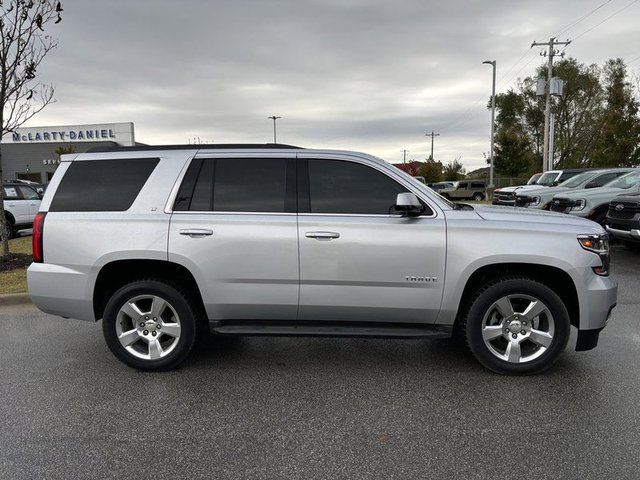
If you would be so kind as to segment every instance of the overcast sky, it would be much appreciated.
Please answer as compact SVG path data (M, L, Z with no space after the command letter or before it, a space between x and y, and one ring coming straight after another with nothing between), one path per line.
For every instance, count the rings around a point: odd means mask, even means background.
M186 143L194 136L219 143L272 141L272 123L265 117L278 114L278 141L303 146L362 150L393 162L402 161L402 149L409 149L408 158L424 159L430 144L424 133L433 129L442 135L436 139L435 158L445 163L459 156L469 170L483 165L483 152L489 151L489 113L485 107L491 91L491 67L480 63L486 59L497 59L499 91L504 91L543 62L536 49L528 49L533 40L544 41L602 4L604 0L547 1L307 0L210 0L64 0L64 21L50 32L59 37L59 48L50 55L40 72L42 80L56 84L56 102L30 122L28 126L134 121L137 141L148 143ZM566 51L586 63L600 63L613 56L630 61L640 56L640 0L612 0L561 36L574 38L626 5L630 7L578 38ZM640 59L629 66L640 71Z

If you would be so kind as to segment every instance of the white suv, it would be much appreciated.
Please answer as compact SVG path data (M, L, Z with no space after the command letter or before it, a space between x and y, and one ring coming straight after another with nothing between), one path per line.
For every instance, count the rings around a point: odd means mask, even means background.
M219 335L316 335L418 338L460 335L481 364L499 373L535 373L549 367L567 345L571 324L578 329L577 350L594 348L616 302L617 285L609 276L608 237L602 227L588 220L549 213L453 204L383 160L360 153L296 148L279 145L199 146L113 148L91 153L64 155L46 193L33 230L34 262L28 269L29 292L34 303L44 312L91 321L102 319L104 336L111 351L128 365L147 370L173 369L187 357L197 339L207 330Z
M41 201L41 197L34 188L22 183L6 183L2 185L4 197L5 227L5 232L0 232L0 236L7 235L9 239L14 236L18 230L23 229L31 228L35 217L39 209Z

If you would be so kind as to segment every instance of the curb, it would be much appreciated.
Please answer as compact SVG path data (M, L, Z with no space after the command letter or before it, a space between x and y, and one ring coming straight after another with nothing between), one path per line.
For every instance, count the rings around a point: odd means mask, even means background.
M19 293L15 294L0 294L0 307L4 306L19 305L24 305L32 303L28 293Z

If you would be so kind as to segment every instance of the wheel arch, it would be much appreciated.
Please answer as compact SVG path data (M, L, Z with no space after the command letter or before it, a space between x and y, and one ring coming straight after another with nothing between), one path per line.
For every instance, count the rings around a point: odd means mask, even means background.
M567 308L572 326L579 327L580 315L579 299L575 283L568 273L560 268L548 265L512 262L514 263L498 263L485 265L478 268L469 276L463 290L458 306L455 322L456 326L459 321L460 314L464 311L468 301L473 297L473 292L489 280L497 277L513 275L525 276L537 281L551 288L561 299Z
M106 304L113 293L126 284L138 279L151 278L164 280L179 287L187 292L194 301L201 314L206 318L206 313L201 293L197 283L191 272L184 266L170 261L153 259L128 259L112 261L102 266L96 278L93 291L93 306L95 319L98 320L102 318Z
M7 220L12 226L15 225L15 218L11 212L7 210L4 210L5 216Z

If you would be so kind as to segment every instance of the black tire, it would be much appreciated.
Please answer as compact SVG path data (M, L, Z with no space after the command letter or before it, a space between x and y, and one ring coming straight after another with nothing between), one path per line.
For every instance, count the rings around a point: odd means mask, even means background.
M13 225L8 218L6 218L4 224L3 223L4 228L0 227L2 229L0 232L0 240L3 240L6 235L7 239L11 239L15 237L16 233L16 231Z
M120 360L127 365L140 370L151 371L166 371L174 369L187 359L197 341L201 337L203 321L198 314L198 308L188 294L177 287L163 280L155 279L143 279L126 284L114 293L108 301L103 316L103 333L107 344L112 353ZM135 297L143 295L154 295L168 302L180 318L180 335L174 348L165 356L155 360L139 358L130 353L119 341L116 329L119 311L124 304Z
M525 277L509 276L495 279L475 292L465 309L461 317L460 331L464 336L467 345L475 357L483 366L499 374L514 374L519 375L540 373L547 369L554 363L565 348L570 334L570 321L566 306L555 292L545 285L533 279ZM550 345L538 358L522 363L513 363L500 359L489 350L482 337L482 325L484 317L489 311L494 302L508 295L527 295L540 300L547 306L554 320L555 331Z
M474 201L478 201L478 202L483 200L484 199L484 195L481 193L475 193L472 198L473 198Z

